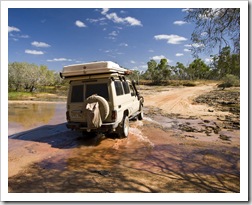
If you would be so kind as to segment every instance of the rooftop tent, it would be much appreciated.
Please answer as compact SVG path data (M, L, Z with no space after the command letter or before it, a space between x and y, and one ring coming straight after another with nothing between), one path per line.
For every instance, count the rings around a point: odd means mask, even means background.
M126 69L121 67L117 64L113 62L109 61L101 61L99 62L94 62L81 64L77 64L65 66L64 65L63 70L61 74L61 77L68 78L76 77L93 75L106 74L111 74L116 73L124 75L129 74L129 71Z

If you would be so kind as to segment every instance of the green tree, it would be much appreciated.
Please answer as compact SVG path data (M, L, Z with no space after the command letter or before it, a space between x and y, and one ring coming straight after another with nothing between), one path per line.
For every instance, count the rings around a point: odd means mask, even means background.
M59 83L62 82L59 78L59 74L57 78L55 74L55 73L47 68L47 66L43 65L39 66L35 64L31 64L24 62L16 62L12 63L8 63L8 82L9 90L19 91L26 90L32 92L37 88L41 86L51 85L55 85L55 83Z
M215 79L220 79L224 77L228 74L234 75L238 77L240 76L240 55L238 54L232 54L231 51L230 47L224 47L221 51L219 55L216 55L212 57L213 61L211 65L212 69L212 73L211 76L215 76Z
M187 15L184 19L190 22L194 22L196 25L195 29L192 34L191 38L194 43L193 50L196 57L198 52L211 52L214 47L219 47L219 51L224 47L231 46L231 41L235 53L239 53L240 49L240 8L195 8L193 9L189 9Z
M140 71L136 70L132 70L132 72L128 77L128 79L133 80L138 84L139 84L140 74L141 76Z
M209 66L206 65L203 60L202 60L198 58L199 59L195 59L189 66L187 72L191 80L202 79L206 79L208 78L210 73L210 69Z
M26 64L26 70L24 78L25 82L25 89L30 90L28 91L32 92L36 89L40 82L40 78L44 77L41 74L40 70L38 66L34 64Z
M26 81L25 79L27 63L12 62L14 63L8 63L8 84L9 90L20 91L24 86Z
M146 72L144 74L144 78L147 80L152 80L153 75L155 70L157 66L157 62L156 61L152 59L152 61L151 59L148 63L147 61L148 68Z
M186 79L187 77L187 69L184 65L183 63L177 62L175 67L176 69L176 73L179 79Z
M149 79L151 79L154 84L159 84L164 80L170 79L169 78L171 74L171 70L169 68L167 59L161 59L159 65L155 60L151 60L147 63L148 67L148 68L144 76Z

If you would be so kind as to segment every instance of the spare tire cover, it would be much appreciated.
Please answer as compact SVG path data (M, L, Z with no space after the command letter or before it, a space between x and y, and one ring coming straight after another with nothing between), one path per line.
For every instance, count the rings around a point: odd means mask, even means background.
M109 113L109 105L107 101L102 97L97 95L93 95L89 97L84 101L84 108L86 108L87 104L90 103L98 102L99 104L99 109L102 122L103 121L108 117Z

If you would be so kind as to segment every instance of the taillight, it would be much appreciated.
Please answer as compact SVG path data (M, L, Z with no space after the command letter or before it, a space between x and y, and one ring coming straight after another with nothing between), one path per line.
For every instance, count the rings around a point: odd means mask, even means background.
M66 118L68 122L70 119L69 111L66 112Z
M112 112L111 119L114 121L116 121L117 117L117 111L113 110Z

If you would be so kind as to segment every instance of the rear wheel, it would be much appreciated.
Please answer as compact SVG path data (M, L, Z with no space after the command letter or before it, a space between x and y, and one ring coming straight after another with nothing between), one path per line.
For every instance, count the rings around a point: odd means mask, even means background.
M117 133L119 137L120 138L124 138L128 137L129 131L129 120L128 116L124 116L123 120L122 121L119 125L117 129Z

